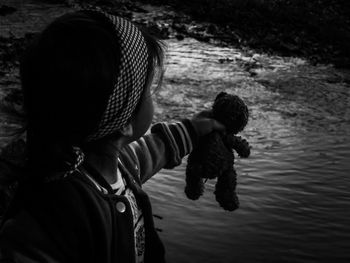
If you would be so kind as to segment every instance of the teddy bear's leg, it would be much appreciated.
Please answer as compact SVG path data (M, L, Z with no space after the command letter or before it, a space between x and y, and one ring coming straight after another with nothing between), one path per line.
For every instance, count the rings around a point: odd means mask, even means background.
M194 170L188 167L187 166L186 175L186 181L185 192L187 197L192 200L196 200L203 194L204 190L204 184L203 180Z
M225 171L219 176L216 184L214 193L217 201L220 205L222 207L226 210L231 211L233 211L239 207L239 201L235 190L236 188L236 180L237 176L236 172L232 166L232 169L227 170Z

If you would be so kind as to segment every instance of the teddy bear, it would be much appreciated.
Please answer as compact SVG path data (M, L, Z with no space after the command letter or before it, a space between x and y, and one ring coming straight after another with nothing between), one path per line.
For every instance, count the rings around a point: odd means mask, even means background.
M204 193L204 183L209 179L217 178L214 194L218 203L226 210L233 211L239 207L239 201L236 192L237 174L234 168L234 156L233 149L237 152L239 156L245 158L249 157L251 148L247 140L241 137L236 135L244 129L248 122L249 114L248 108L242 99L235 95L222 92L216 96L211 113L213 118L223 124L226 128L225 132L221 132L215 131L199 139L198 146L189 154L186 170L186 182L185 191L186 195L189 199L196 200Z

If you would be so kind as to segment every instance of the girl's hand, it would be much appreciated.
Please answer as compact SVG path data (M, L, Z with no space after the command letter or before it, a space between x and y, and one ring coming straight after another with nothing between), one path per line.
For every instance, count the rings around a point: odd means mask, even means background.
M208 110L204 110L206 111L202 111L192 117L191 122L193 126L196 131L198 136L203 136L208 134L214 131L218 131L225 132L225 126L212 118L212 111Z

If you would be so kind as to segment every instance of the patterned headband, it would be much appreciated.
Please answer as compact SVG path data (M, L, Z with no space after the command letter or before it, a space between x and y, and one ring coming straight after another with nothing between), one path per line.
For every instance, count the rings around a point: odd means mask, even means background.
M107 106L98 126L94 133L87 138L88 141L96 140L113 133L127 125L141 97L145 85L147 72L148 60L148 54L145 40L142 34L138 28L130 22L122 18L98 11L103 14L114 24L116 33L119 40L121 55L119 70L116 74L118 75L113 91L109 98Z

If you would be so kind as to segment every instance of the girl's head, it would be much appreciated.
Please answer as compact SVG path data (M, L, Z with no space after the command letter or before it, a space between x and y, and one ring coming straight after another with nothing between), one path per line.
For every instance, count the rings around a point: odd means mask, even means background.
M35 164L38 159L47 158L47 166L59 165L73 146L86 147L89 143L120 135L120 131L135 120L148 122L143 125L137 124L135 134L142 135L145 127L150 125L151 119L137 117L149 107L153 105L146 101L156 68L161 69L163 56L162 44L149 35L126 20L96 11L78 11L64 16L57 19L46 28L28 50L25 55L21 64L21 75L24 94L24 104L28 119L28 127L27 134L29 157Z

